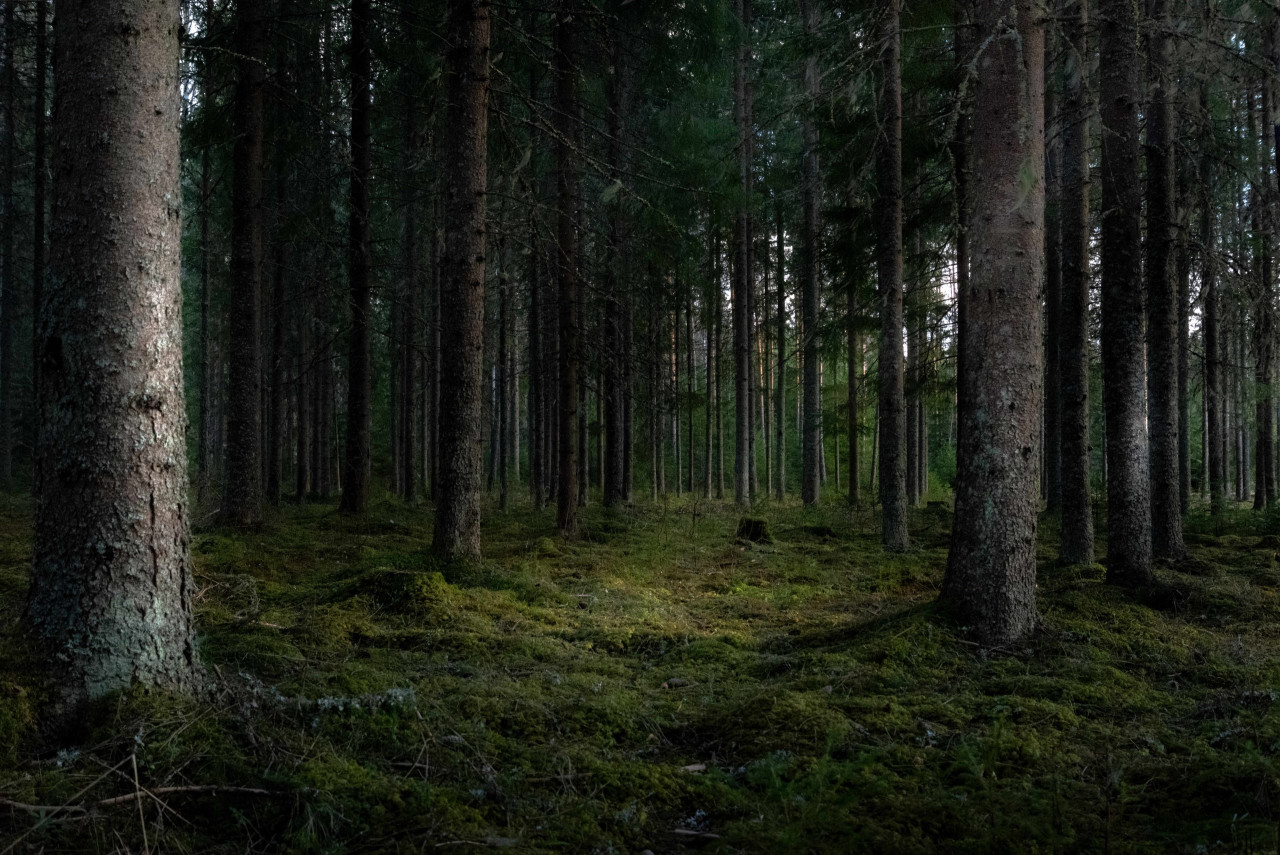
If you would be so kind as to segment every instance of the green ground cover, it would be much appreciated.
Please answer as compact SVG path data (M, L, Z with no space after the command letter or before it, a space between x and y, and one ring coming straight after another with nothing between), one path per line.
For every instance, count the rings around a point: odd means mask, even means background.
M933 606L945 562L950 517L942 506L915 513L912 552L893 558L880 553L874 517L831 503L816 510L763 506L773 543L738 542L738 514L725 505L673 501L613 515L590 507L582 540L568 544L553 536L553 511L486 509L484 565L444 568L431 556L428 511L386 501L361 522L343 518L328 504L286 509L258 533L195 532L201 650L214 686L209 697L189 700L138 692L105 700L80 721L70 747L56 747L40 726L49 696L16 631L27 581L29 506L0 506L0 845L4 852L330 852L508 851L610 853L1275 852L1280 802L1280 539L1280 520L1241 511L1220 522L1194 517L1188 532L1195 560L1160 572L1182 592L1175 605L1156 610L1103 582L1103 567L1055 567L1053 530L1042 532L1040 577L1041 632L1019 649L982 651Z

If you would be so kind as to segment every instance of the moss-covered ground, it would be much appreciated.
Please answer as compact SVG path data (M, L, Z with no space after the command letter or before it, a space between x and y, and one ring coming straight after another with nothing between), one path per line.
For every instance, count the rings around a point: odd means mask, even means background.
M441 567L431 555L428 511L386 501L358 522L322 504L286 509L258 533L195 532L200 642L214 694L194 701L138 692L101 702L80 721L72 745L54 743L39 727L48 696L17 632L29 557L29 506L0 507L0 852L581 852L585 853L1274 852L1280 809L1280 541L1270 534L1277 520L1241 512L1217 524L1194 517L1188 533L1195 561L1160 571L1184 593L1176 608L1157 610L1104 583L1102 567L1057 567L1049 521L1040 548L1041 632L1017 649L982 651L933 606L945 562L949 520L944 508L922 509L913 519L914 548L902 557L881 554L873 516L832 504L816 510L762 506L774 542L754 545L736 540L738 514L724 505L674 501L614 515L589 507L583 538L570 544L554 536L552 511L486 509L484 565Z

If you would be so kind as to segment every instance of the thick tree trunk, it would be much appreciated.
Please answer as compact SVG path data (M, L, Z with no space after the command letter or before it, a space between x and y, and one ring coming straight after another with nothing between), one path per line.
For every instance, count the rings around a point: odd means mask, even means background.
M284 319L287 258L287 248L282 228L285 217L285 180L283 174L283 158L277 158L276 170L275 214L276 222L273 251L271 313L271 349L267 375L269 380L265 470L265 498L274 508L279 506L281 494L281 482L285 440L284 338L285 324Z
M1062 126L1061 200L1061 275L1059 360L1062 505L1061 510L1060 558L1070 564L1091 563L1094 559L1094 534L1090 478L1089 393L1089 159L1088 130L1092 107L1088 92L1088 0L1067 0L1063 18L1063 48L1070 56L1065 66Z
M34 561L26 617L32 631L47 647L50 678L72 702L141 684L190 691L202 681L194 643L192 608L195 592L189 550L180 278L179 0L121 0L107 9L88 0L60 0L55 20L54 171L50 286L43 295L38 328L43 375L40 400Z
M1148 425L1150 448L1150 491L1151 541L1154 558L1178 560L1185 556L1179 486L1178 288L1174 264L1177 237L1175 123L1174 97L1176 88L1169 0L1150 0L1148 14L1151 24L1147 39L1149 103L1146 119L1147 228L1146 233L1147 347L1149 395Z
M232 227L230 303L230 352L227 401L226 485L221 516L226 523L245 526L258 523L261 511L261 275L263 240L263 200L262 195L264 114L263 108L265 33L261 4L252 0L237 0L235 41L238 56L234 116Z
M800 253L800 285L805 341L804 364L804 403L801 494L804 505L816 504L820 496L819 467L821 432L818 317L819 287L818 255L820 200L818 145L818 134L814 115L819 85L817 55L811 52L804 61L804 90L808 103L802 119L803 151L801 169L803 220ZM806 40L814 45L819 17L818 0L801 0L800 9Z
M903 310L902 213L902 180L901 38L899 28L900 0L881 0L880 57L881 85L878 114L876 223L877 235L877 263L881 326L879 361L880 500L882 507L882 541L887 551L904 552L909 544L907 525L906 418L902 346Z
M450 559L479 560L480 552L481 429L483 412L484 313L487 168L487 116L490 10L486 0L450 0L447 21L447 109L443 158L445 227L439 298L440 317L449 320L437 329L442 354L448 357L450 365L440 376L439 429L439 487L435 519L434 548Z
M572 537L578 533L579 447L578 439L579 379L579 309L578 254L579 240L577 216L578 178L572 142L578 138L577 122L578 114L574 56L577 36L573 26L574 0L559 0L554 39L554 68L557 140L556 148L557 200L557 267L559 290L559 360L557 525L563 536Z
M15 23L15 2L5 2L4 7L3 34L4 74L3 133L4 161L0 178L0 206L4 214L0 222L0 488L11 489L13 474L14 417L13 396L15 370L13 340L17 327L14 320L17 304L17 286L15 268L15 236L17 217L14 184L16 166L17 128L15 118L17 94L17 39Z
M957 486L952 544L941 598L985 645L1003 645L1023 637L1035 627L1035 549L1038 491L1035 465L1039 454L1042 391L1040 284L1043 259L1044 144L1043 97L1044 26L1039 7L1030 0L1020 0L1013 6L994 0L979 0L974 7L978 32L990 34L976 84L974 123L976 184L984 190L974 201L971 238L974 250L963 341L968 351L959 399L959 417L965 425L957 455Z
M1100 47L1100 100L1102 127L1102 237L1101 258L1103 390L1106 423L1108 547L1107 578L1113 583L1134 587L1152 583L1152 518L1146 410L1145 323L1141 255L1141 195L1139 152L1139 65L1136 11L1130 0L1101 0Z
M370 126L372 67L372 52L370 44L371 0L351 0L351 107L348 266L349 288L348 303L351 319L348 341L347 402L345 448L341 509L346 514L361 514L367 509L371 443L371 290L370 286L371 240L369 217L369 186L371 151Z

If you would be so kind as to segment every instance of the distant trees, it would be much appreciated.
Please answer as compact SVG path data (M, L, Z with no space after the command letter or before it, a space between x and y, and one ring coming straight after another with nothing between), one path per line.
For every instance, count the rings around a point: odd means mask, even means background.
M189 548L181 314L179 200L179 0L122 0L108 7L85 0L60 0L55 19L55 76L52 163L54 176L49 283L42 293L37 336L42 375L38 415L35 551L26 620L45 647L51 676L73 702L138 684L190 691L201 682L192 623L194 584Z

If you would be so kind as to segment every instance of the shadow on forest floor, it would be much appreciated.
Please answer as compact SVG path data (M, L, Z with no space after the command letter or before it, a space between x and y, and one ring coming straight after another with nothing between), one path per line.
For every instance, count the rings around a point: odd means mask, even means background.
M675 502L614 515L591 507L582 539L568 544L553 536L553 511L486 509L484 565L440 568L430 554L429 511L385 501L364 520L344 519L327 504L288 509L258 533L195 533L201 651L218 685L216 698L197 702L135 692L99 704L76 748L42 748L35 728L46 691L24 663L15 627L26 585L29 508L13 503L0 511L0 799L0 851L142 851L144 837L153 852L380 851L746 852L1274 852L1280 781L1280 565L1273 518L1240 513L1224 524L1194 517L1188 527L1196 574L1164 569L1189 595L1179 612L1155 612L1103 583L1102 567L1056 567L1051 521L1040 544L1042 630L1020 649L984 653L932 609L945 560L949 518L938 506L916 512L913 551L893 558L880 553L872 516L831 503L816 510L762 505L775 542L758 546L736 541L737 514L726 505ZM71 806L42 812L13 805Z

